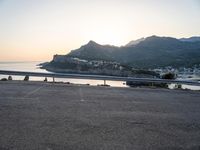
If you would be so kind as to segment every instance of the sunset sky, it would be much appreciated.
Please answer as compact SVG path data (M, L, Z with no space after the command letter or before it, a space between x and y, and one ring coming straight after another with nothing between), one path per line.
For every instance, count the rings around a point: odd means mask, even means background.
M76 49L85 44L90 40L93 40L101 44L109 44L119 46L127 44L129 41L153 35L164 36L170 36L178 38L185 37L196 36L200 35L200 0L0 0L0 61L24 61L51 60L54 54L66 54L71 50Z

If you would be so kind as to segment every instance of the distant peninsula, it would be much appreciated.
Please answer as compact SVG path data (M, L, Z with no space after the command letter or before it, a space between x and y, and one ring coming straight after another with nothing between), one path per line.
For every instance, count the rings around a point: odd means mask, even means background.
M86 45L81 46L79 49L73 50L67 55L54 55L53 59L51 62L43 64L41 68L54 72L78 73L91 74L111 75L122 76L158 77L158 74L150 70L157 68L167 67L169 66L175 68L187 67L189 68L196 67L200 67L200 37L183 38L179 39L174 38L170 37L165 37L151 36L146 38L142 38L134 41L130 41L127 45L119 47L108 45L101 45L93 41L89 41Z

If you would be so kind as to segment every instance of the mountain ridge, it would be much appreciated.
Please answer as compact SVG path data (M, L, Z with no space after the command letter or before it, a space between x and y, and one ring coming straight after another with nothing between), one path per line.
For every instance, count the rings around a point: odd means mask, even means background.
M177 67L191 67L195 65L200 65L200 41L193 42L183 41L179 39L171 37L160 37L156 35L144 38L138 41L132 45L127 45L120 47L108 45L101 45L93 41L89 41L88 44L84 45L77 49L71 51L69 54L65 55L65 57L76 57L81 59L90 60L99 60L114 61L131 66L137 68L153 68L170 66Z
M200 40L200 36L192 36L194 37L187 38L183 38L179 39L179 40L187 42L199 42Z

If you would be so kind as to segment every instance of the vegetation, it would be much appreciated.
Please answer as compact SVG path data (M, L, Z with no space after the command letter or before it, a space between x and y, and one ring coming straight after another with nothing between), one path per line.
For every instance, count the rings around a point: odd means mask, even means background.
M87 60L99 60L114 61L136 68L145 68L143 69L171 66L175 68L182 67L191 67L196 64L200 64L200 41L194 42L182 41L174 38L166 37L162 37L152 36L143 40L135 45L131 46L118 47L106 45L100 45L94 42L90 42L87 44L76 50L70 51L72 52L65 56L76 57Z
M122 76L126 77L130 76L139 77L159 77L159 74L155 73L154 71L142 70L136 69L132 69L132 67L124 65L122 65L119 63L112 61L104 61L90 60L85 60L77 58L69 57L64 57L56 56L53 61L52 61L48 64L42 67L50 71L57 72L75 73L88 74L108 75L111 76ZM58 57L59 59L55 58Z
M131 87L155 87L164 88L168 88L168 84L164 83L153 83L143 82L139 82L127 81L126 84L127 85Z
M2 78L1 81L7 81L9 79L5 78Z
M169 72L170 73L167 73L163 75L162 74L162 79L175 79L176 77L177 76L173 73Z
M175 88L180 89L182 89L182 85L181 84L177 84L176 83Z
M66 55L55 55L53 60L49 63L43 64L43 68L54 72L78 73L89 74L95 74L119 76L148 77L160 77L160 75L153 71L149 71L149 69L162 68L170 67L173 68L191 68L200 64L200 41L196 41L194 42L190 40L185 41L185 39L180 40L173 38L167 37L163 37L151 36L135 42L134 41L130 43L126 46L121 47L117 47L108 45L100 45L91 40L87 45L82 46L78 49L72 51ZM167 79L175 79L175 74L167 73L160 78Z

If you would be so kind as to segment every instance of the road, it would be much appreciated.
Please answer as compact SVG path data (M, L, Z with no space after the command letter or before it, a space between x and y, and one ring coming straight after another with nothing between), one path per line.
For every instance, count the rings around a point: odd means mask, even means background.
M163 150L188 149L186 150L200 149L200 91L191 91L160 89L140 88L122 88L104 87L77 85L58 84L35 82L6 81L0 83L0 150L146 150Z

